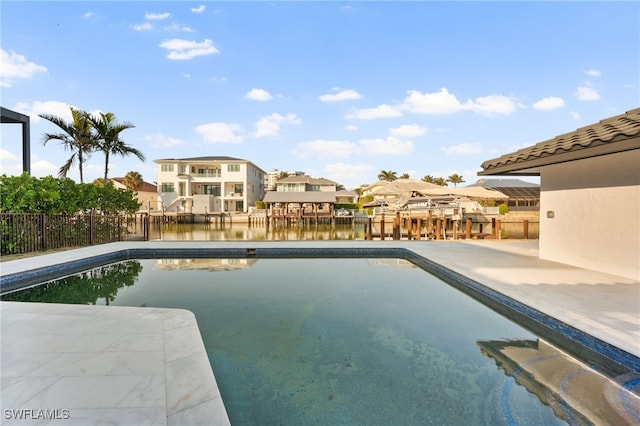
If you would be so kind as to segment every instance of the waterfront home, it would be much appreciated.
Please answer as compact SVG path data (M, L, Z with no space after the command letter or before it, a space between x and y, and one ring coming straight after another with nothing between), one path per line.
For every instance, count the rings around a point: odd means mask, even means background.
M258 200L262 200L264 193L264 171L252 162L242 159L223 156L207 156L190 158L153 160L157 165L158 198L159 208L166 212L203 214L220 213L247 212L249 207L253 207Z
M139 204L139 212L152 212L158 208L158 199L157 186L151 183L143 182L143 186L135 191L135 197ZM114 188L127 189L122 176L108 179L113 182Z
M627 112L578 129L531 146L484 162L479 175L512 176L540 176L540 234L539 257L545 259L640 280L640 107Z

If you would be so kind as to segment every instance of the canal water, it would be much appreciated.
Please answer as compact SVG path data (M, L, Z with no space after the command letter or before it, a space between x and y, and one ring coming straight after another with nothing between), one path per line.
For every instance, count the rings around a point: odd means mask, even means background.
M149 240L186 241L282 241L305 240L363 240L365 236L365 224L310 225L292 225L288 226L280 225L251 225L244 223L207 224L203 223L168 223L166 224L151 224L149 232ZM143 237L143 229L140 222L130 225L130 231L133 237Z

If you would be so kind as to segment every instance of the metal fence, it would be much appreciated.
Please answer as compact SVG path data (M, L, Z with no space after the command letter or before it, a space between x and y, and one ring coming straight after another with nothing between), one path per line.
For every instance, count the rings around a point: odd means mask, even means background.
M0 213L0 255L7 255L22 254L55 249L86 246L124 240L128 234L127 227L127 217L123 216L91 215L60 215L38 214L16 214Z

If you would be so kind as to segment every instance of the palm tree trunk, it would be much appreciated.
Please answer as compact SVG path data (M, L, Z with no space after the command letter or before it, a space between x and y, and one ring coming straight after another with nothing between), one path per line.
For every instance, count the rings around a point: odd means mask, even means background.
M105 168L104 181L104 185L106 185L108 180L108 172L109 156L109 152L107 151L105 151Z

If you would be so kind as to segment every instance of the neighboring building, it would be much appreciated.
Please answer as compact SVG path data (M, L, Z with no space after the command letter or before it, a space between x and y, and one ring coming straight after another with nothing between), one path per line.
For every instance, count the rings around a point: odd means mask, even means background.
M540 176L541 182L540 207L540 231L539 258L546 259L640 280L640 107L620 115L606 119L591 125L483 163L481 175Z
M231 157L218 156L153 160L158 166L158 191L160 207L169 212L215 213L228 212L245 212L264 196L264 171L250 161Z
M276 187L276 191L270 191L266 193L264 200L270 210L273 214L273 208L277 206L283 208L286 213L297 212L315 212L319 211L332 212L336 204L345 203L356 203L358 197L357 193L353 191L337 190L338 185L336 182L323 178L315 178L305 175L297 174L288 176L277 181Z
M513 179L480 179L475 183L466 187L481 187L486 189L499 191L508 197L506 203L509 207L510 211L518 210L529 211L538 211L540 203L540 185L535 183L528 182L518 179Z
M279 192L305 192L312 191L335 192L338 184L336 182L322 178L314 178L304 175L293 175L278 180L276 184L276 190Z
M265 190L268 191L276 190L276 183L281 176L283 172L279 170L276 169L265 173Z
M135 192L136 198L140 204L139 211L146 212L151 212L158 209L158 199L157 186L147 182L143 182L143 186ZM125 178L119 177L110 179L116 188L127 189L123 182Z

